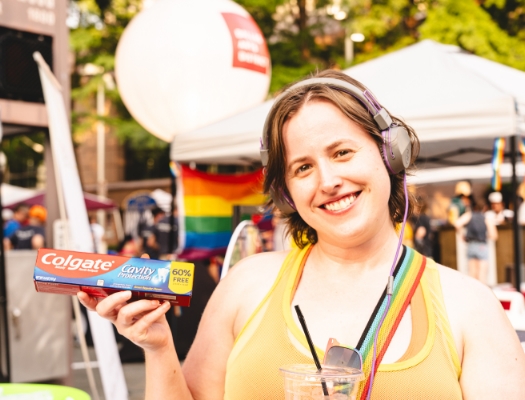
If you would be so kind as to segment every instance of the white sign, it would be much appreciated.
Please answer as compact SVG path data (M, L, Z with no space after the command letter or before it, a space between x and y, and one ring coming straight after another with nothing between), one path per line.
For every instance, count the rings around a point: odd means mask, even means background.
M66 237L61 239L67 249L78 251L93 252L94 246L76 162L66 110L60 86L58 82L39 53L35 53L35 59L38 63L49 122L50 139L57 185L61 219L66 220L63 224L62 237L66 232ZM104 390L105 398L113 400L128 400L128 392L111 323L91 311L88 315ZM66 223L70 219L72 223Z
M0 25L33 32L37 31L44 34L53 35L55 32L57 24L57 5L55 0L0 0ZM59 11L58 16L62 15Z
M261 103L267 97L271 73L270 57L264 36L250 14L239 5L229 0L157 0L149 7L142 10L127 26L119 42L115 57L115 71L120 94L129 111L140 124L151 133L166 141L171 141L175 135L196 129L227 117Z

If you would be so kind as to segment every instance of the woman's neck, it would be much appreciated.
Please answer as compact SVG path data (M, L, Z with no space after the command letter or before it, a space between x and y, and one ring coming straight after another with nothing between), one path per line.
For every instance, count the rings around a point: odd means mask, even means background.
M321 240L317 243L309 258L313 267L318 268L325 273L333 272L338 273L342 272L354 275L360 275L367 272L389 270L392 266L399 242L399 237L392 226L390 225L378 230L378 233L369 240L363 241L352 245L342 246L340 244ZM398 258L401 256L401 251L399 251Z

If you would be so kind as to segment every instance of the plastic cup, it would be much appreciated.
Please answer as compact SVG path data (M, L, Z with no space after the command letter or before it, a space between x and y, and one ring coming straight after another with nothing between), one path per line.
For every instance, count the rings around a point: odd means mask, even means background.
M280 371L284 378L284 382L285 400L355 400L358 390L360 381L364 379L364 375L361 370L350 368L327 366L323 366L322 370L318 371L315 365L305 364L292 364L281 367ZM327 391L329 396L325 396L323 388L323 381Z

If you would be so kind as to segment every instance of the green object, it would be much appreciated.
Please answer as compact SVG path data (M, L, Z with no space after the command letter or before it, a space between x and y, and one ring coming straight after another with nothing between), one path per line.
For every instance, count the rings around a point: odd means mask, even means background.
M85 392L75 388L57 385L39 384L18 384L0 384L0 400L91 400L91 397Z
M229 232L233 231L232 230L232 217L189 217L185 217L186 226L186 230L199 233Z

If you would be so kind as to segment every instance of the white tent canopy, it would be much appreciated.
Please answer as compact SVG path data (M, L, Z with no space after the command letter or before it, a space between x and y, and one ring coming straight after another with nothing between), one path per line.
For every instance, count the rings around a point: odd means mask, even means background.
M4 207L23 202L37 195L37 190L33 189L29 189L8 184L2 182L1 187L1 196Z
M443 168L432 168L417 170L414 175L408 176L407 180L409 184L420 185L428 184L432 183L437 184L445 184L462 180L468 180L472 182L488 182L492 179L493 173L492 164L479 164L481 165L455 166ZM499 174L503 182L510 182L512 177L512 164L508 163L503 163L500 168ZM525 176L525 164L519 163L516 167L516 175L520 177Z
M393 114L403 119L415 129L421 141L419 168L425 168L452 165L476 164L490 162L493 139L500 136L511 136L523 131L523 117L525 113L525 73L464 52L460 48L426 40L419 43L353 67L344 72L367 85L384 106ZM200 129L176 136L171 146L171 156L173 160L181 162L240 164L259 162L260 138L264 120L274 100L270 100L254 108ZM465 152L447 157L443 153L454 152L462 148Z

